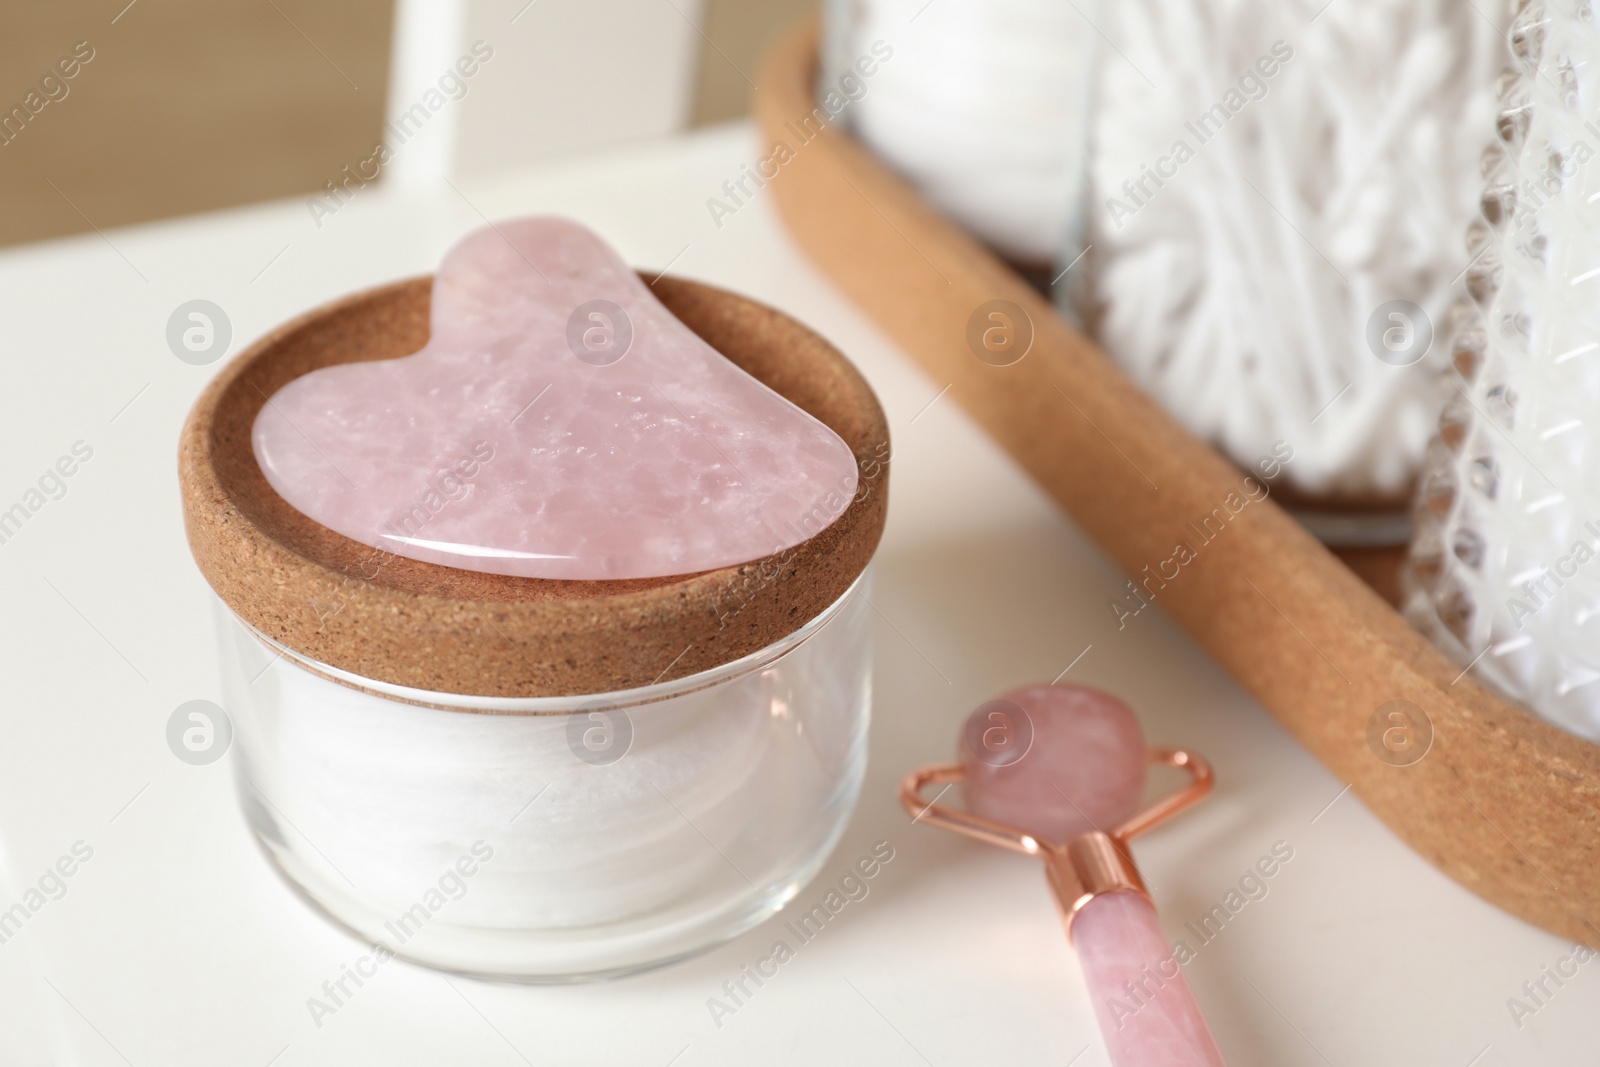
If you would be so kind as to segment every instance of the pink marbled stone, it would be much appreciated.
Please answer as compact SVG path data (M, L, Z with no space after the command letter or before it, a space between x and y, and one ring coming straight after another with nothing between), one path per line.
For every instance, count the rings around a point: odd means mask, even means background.
M617 254L586 228L568 220L544 217L505 222L470 234L447 254L434 283L430 343L416 354L394 360L329 366L288 383L265 406L253 426L254 452L271 486L301 512L350 538L399 555L478 571L552 579L624 579L686 574L752 561L807 540L843 513L858 484L854 456L834 432L732 364L679 322ZM609 301L624 313L594 318L574 312L594 300ZM631 345L620 345L631 323Z
M960 741L960 759L965 775L963 789L968 811L1029 831L1048 841L1063 843L1094 828L1109 831L1138 808L1145 782L1147 758L1142 730L1133 710L1119 700L1098 690L1074 686L1035 685L1012 690L978 708L966 721Z
M1074 942L1112 1067L1223 1067L1224 1061L1174 954L1165 941L1150 901L1135 893L1111 893L1092 899L1077 915L1072 928Z

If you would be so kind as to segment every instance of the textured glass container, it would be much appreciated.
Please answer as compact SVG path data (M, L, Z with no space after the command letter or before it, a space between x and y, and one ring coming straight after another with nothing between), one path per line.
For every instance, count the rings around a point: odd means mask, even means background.
M1600 398L1600 130L1600 28L1589 0L1521 3L1509 38L1514 66L1499 82L1498 140L1484 153L1482 216L1469 230L1468 294L1452 321L1452 372L1438 434L1431 445L1416 507L1416 533L1407 570L1407 617L1453 658L1498 691L1579 735L1600 741L1600 550L1600 441L1594 421Z
M529 981L566 981L615 976L682 959L744 932L779 910L817 871L843 831L858 796L865 767L871 665L868 571L831 607L775 644L726 665L665 683L592 697L476 698L411 689L358 677L308 660L258 635L219 603L226 704L233 718L237 785L250 826L277 868L320 909L377 950L453 971Z

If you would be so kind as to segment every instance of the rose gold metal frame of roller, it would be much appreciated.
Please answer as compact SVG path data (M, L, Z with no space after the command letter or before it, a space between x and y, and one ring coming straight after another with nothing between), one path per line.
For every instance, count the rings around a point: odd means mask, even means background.
M1215 777L1208 762L1194 753L1178 748L1154 748L1149 751L1150 763L1186 770L1192 780L1107 831L1096 828L1065 843L1052 842L1007 824L922 799L922 791L930 784L962 782L965 773L959 764L937 764L915 769L902 780L900 791L901 804L913 818L994 845L1042 858L1061 909L1070 942L1073 920L1089 902L1102 894L1131 891L1150 898L1129 850L1129 842L1195 805L1211 791Z

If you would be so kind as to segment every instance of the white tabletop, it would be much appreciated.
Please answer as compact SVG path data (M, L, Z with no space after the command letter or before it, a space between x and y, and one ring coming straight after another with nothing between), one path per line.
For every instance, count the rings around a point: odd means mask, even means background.
M0 1062L158 1065L485 1064L1105 1064L1090 1006L1038 865L910 822L896 803L895 783L911 766L953 754L956 726L970 709L1006 687L1059 676L1115 691L1139 710L1152 741L1193 746L1216 764L1215 797L1136 847L1170 937L1198 949L1186 971L1232 1065L1542 1065L1590 1062L1600 1039L1600 965L1584 968L1517 1025L1506 1003L1572 947L1482 903L1408 850L1158 610L1118 633L1106 604L1124 582L1114 567L791 243L766 192L717 226L704 202L760 152L752 129L739 127L404 198L369 189L318 227L304 202L289 202L16 249L0 254L5 386L0 396L0 512L17 502L79 440L94 453L0 548L0 640L7 686L0 757L1 909L80 843L93 854L0 950ZM890 841L896 856L870 888L733 1015L714 1022L706 1001L771 945L778 919L698 959L649 975L590 987L540 988L474 982L395 962L319 1028L305 1002L364 949L311 912L270 872L237 811L228 761L190 767L167 750L164 724L180 702L220 697L208 590L189 557L180 521L174 450L184 412L215 368L180 363L165 343L166 319L181 302L204 297L227 311L236 350L279 321L354 289L432 269L449 243L490 216L565 212L595 227L633 262L726 286L777 306L826 335L859 364L881 396L894 432L890 522L878 559L875 707L866 791L841 846L798 902L807 907L877 840ZM1211 909L1277 841L1294 856L1203 948L1184 925Z

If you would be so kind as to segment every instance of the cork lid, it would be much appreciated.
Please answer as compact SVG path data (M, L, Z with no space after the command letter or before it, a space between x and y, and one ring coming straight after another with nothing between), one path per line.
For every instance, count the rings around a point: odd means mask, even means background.
M370 290L315 310L267 334L233 359L199 396L183 428L179 449L180 483L188 541L201 572L220 598L248 625L306 658L367 679L434 692L490 697L540 697L612 692L690 676L752 654L794 632L844 594L873 556L885 522L890 449L886 419L868 384L843 355L809 330L775 310L712 287L663 276L651 286L656 297L689 328L738 366L835 431L853 451L860 472L858 493L838 518L810 540L764 559L695 575L614 581L569 581L513 577L457 569L394 555L339 535L296 510L270 487L254 456L250 429L269 396L295 377L338 363L391 359L414 352L428 341L432 278L421 277Z

